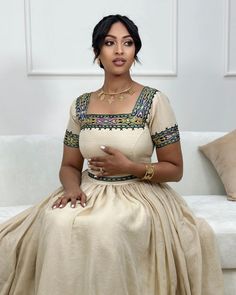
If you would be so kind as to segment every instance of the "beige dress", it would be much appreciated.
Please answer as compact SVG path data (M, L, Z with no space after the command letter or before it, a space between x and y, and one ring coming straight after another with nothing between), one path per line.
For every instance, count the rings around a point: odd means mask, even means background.
M45 200L6 222L0 226L0 295L206 295L223 295L222 276L217 249L213 232L205 221L194 216L182 198L168 184L154 184L142 181L131 175L121 175L97 179L91 171L84 171L82 177L82 189L88 197L87 207L77 206L74 210L69 204L63 209L51 210L52 203L64 192L61 187ZM64 141L66 145L80 149L85 159L104 154L99 145L105 145L117 148L129 158L138 162L150 162L154 147L160 148L178 141L179 137L178 127L168 99L164 94L150 87L144 87L131 113L112 115L86 114L90 93L85 93L75 100L71 107L70 118Z

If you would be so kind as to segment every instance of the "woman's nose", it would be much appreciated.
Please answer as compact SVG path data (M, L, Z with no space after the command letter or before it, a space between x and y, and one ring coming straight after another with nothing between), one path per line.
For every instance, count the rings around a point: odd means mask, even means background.
M123 52L123 45L119 43L117 43L116 48L116 53L118 54L122 54Z

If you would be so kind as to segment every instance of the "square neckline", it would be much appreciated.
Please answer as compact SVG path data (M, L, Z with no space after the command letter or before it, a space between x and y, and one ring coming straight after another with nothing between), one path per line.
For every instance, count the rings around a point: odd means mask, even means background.
M87 96L86 104L85 109L85 115L89 117L115 117L119 116L120 117L125 116L129 116L135 113L136 108L137 109L139 101L140 101L144 92L147 88L150 88L147 86L143 86L143 87L140 92L132 109L131 112L125 113L108 114L104 113L87 113L88 109L89 101L91 97L92 93L93 92L89 92Z

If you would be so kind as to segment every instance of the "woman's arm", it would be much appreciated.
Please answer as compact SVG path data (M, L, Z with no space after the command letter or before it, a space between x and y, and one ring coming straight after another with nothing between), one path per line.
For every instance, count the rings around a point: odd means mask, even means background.
M154 183L168 182L175 181L180 181L182 177L183 173L183 162L180 142L175 142L177 143L170 144L164 147L156 149L157 156L158 162L156 163L152 163L154 166L154 175L150 181ZM128 169L130 174L134 175L140 178L144 177L146 170L146 165L141 163L130 162L130 165Z
M62 161L60 170L59 175L60 180L65 190L69 190L76 189L80 187L81 177L81 173L83 166L84 159L80 152L79 148L74 148L64 145L64 148Z
M83 207L86 205L86 197L80 188L81 178L81 174L83 166L84 159L79 149L80 148L74 148L64 145L63 157L60 170L59 175L60 180L64 189L64 193L52 206L54 209L59 207L61 208L65 207L68 202L71 201L71 207L75 207L78 199Z
M130 160L124 155L119 151L113 148L109 147L101 147L102 149L107 155L102 157L94 157L89 160L89 165L92 170L96 171L100 171L101 167L103 171L99 173L98 176L109 176L121 174L131 174L136 176L141 179L143 178L146 172L146 165L151 163L142 163L134 162ZM149 181L156 183L165 182L178 181L182 178L183 170L183 163L180 141L167 145L156 150L158 162L151 165L154 165L154 175Z

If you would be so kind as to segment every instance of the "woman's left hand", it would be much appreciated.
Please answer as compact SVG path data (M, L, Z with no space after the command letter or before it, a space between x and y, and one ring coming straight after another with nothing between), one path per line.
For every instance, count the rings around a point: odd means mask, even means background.
M99 173L95 175L100 176L109 176L123 174L129 174L129 166L131 162L125 155L118 150L114 148L105 146L101 146L101 148L107 155L103 156L93 157L90 159L88 161L89 168L94 171L99 172Z

